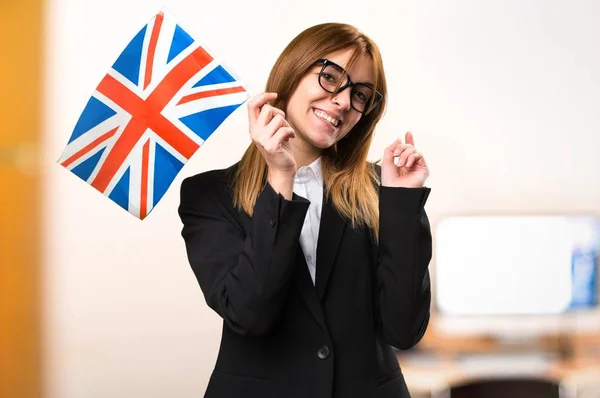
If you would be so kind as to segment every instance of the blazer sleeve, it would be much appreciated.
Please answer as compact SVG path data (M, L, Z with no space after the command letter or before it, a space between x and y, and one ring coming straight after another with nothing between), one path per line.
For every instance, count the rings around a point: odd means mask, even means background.
M256 336L268 334L282 309L295 262L295 254L304 219L310 202L296 195L289 201L279 194L267 183L257 199L253 213L251 230L246 235L241 226L228 196L219 194L218 184L206 177L198 182L198 176L185 179L181 184L179 214L183 224L182 232L189 262L202 290L208 305L221 316L228 327L239 334Z
M430 314L431 292L428 266L432 255L432 238L429 222L424 207L431 188L402 188L379 186L379 208L380 216L379 239L377 258L376 284L377 302L379 308L381 329L388 343L399 349L405 350L413 347L421 340L428 325Z

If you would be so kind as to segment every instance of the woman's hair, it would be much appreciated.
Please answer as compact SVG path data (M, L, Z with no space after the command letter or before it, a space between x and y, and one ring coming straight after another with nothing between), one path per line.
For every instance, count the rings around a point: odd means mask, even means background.
M272 105L285 111L290 97L301 79L314 65L317 60L333 53L350 49L354 50L345 69L349 70L359 57L364 54L373 59L374 75L374 86L383 96L382 101L368 114L363 114L360 120L346 136L331 147L323 150L321 157L326 197L343 217L350 221L354 228L368 227L374 240L378 239L379 220L377 188L380 181L373 165L367 162L367 157L376 124L382 117L386 103L386 84L381 56L378 48L372 40L351 25L336 23L325 23L308 28L292 40L278 58L268 78L265 91L279 93ZM238 166L232 187L234 204L252 216L255 203L266 182L268 165L253 141L244 154Z

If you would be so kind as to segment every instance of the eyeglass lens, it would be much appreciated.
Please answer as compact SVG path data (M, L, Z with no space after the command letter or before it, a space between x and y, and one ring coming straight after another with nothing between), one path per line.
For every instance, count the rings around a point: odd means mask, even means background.
M327 64L322 70L319 76L320 85L327 91L334 94L340 87L344 87L348 81L348 77L342 69L335 65ZM359 112L364 112L374 94L374 90L370 87L362 83L352 84L351 91L351 106Z

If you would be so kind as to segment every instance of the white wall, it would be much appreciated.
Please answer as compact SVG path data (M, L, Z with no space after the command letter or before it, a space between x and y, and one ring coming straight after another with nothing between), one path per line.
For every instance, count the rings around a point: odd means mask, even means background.
M186 165L163 199L144 222L136 219L56 164L82 109L102 76L132 36L165 4L191 34L206 42L256 92L262 90L273 61L289 40L307 26L326 21L352 22L380 44L389 81L389 107L372 148L372 159L380 156L384 147L410 128L415 134L417 147L426 155L433 173L428 183L433 189L427 208L433 223L450 214L589 212L600 215L600 35L600 3L593 1L442 1L348 1L344 2L255 0L207 1L48 0L46 17L45 204L45 398L201 397L217 354L220 334L220 319L208 309L186 259L177 210L179 185L184 177L212 168L224 167L238 160L249 142L245 107L239 109Z

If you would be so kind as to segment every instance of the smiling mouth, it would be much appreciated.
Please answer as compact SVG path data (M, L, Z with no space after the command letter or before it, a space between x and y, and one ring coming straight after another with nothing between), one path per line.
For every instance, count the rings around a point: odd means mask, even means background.
M340 120L337 119L332 117L321 111L320 110L314 109L314 114L318 117L328 122L335 127L336 127L340 124Z

